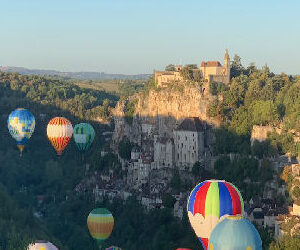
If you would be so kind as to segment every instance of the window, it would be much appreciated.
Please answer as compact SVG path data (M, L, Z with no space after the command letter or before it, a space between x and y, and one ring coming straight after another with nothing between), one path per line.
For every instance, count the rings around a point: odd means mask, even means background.
M185 136L185 140L187 141L187 136Z

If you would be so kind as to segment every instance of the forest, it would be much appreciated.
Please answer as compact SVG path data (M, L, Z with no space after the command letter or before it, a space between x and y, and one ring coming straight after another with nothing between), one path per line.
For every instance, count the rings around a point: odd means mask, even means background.
M190 226L186 215L181 221L173 217L171 208L167 204L171 202L166 198L164 209L147 211L133 197L124 202L116 199L111 203L107 200L95 203L92 193L88 190L80 193L76 192L76 187L83 179L93 175L97 171L106 171L111 168L120 169L117 157L113 153L101 158L100 150L106 145L103 137L97 136L90 151L85 154L84 161L71 141L61 157L57 157L46 136L46 125L53 116L63 116L69 119L73 125L80 122L90 122L95 129L96 135L100 135L105 131L112 131L113 126L110 122L113 108L119 99L138 91L148 91L156 86L152 78L143 86L132 82L120 86L122 93L108 92L94 88L80 88L77 82L53 77L31 76L0 72L0 141L0 195L1 199L0 210L0 249L6 250L25 249L29 242L39 239L47 239L62 249L97 249L97 245L89 235L86 223L87 214L95 207L107 207L115 217L115 228L105 246L117 245L126 250L151 249L174 249L178 247L188 247L199 250L199 243ZM252 64L245 69L237 55L231 66L232 78L230 86L211 82L209 91L213 95L223 95L223 100L212 103L209 110L209 115L221 119L224 126L217 131L215 150L215 154L237 153L244 156L231 164L226 156L220 158L215 164L215 174L208 177L225 179L238 183L246 176L253 180L258 176L263 182L272 178L269 163L265 158L287 153L294 157L300 156L300 145L293 141L293 133L300 132L300 79L296 76L289 76L285 74L276 75L266 66L259 70ZM19 107L28 108L36 118L36 128L34 134L25 149L24 155L20 158L15 143L8 133L6 124L9 113ZM279 126L283 131L280 135L272 133L266 142L250 144L250 135L253 125L266 125ZM297 244L298 239L286 237L279 243L272 242L270 249L284 249L287 244ZM247 187L243 194L247 198L260 191L260 187ZM272 240L266 232L262 232L266 249ZM203 177L208 173L199 172L195 166L194 173ZM262 170L258 169L258 160L262 160ZM224 164L228 165L227 169L223 169ZM249 161L249 155L254 158ZM118 171L121 178L122 172ZM129 154L125 152L124 157Z
M30 242L41 239L49 240L61 249L98 249L96 242L90 237L86 224L88 214L94 207L107 207L113 214L115 218L115 227L111 236L104 246L118 245L125 249L139 249L142 244L144 249L169 249L174 248L182 244L197 247L198 242L189 225L187 218L182 222L174 218L170 208L147 212L133 197L123 204L120 200L115 200L111 203L105 200L101 203L95 203L92 192L77 193L75 189L82 179L91 175L96 171L106 171L110 168L117 167L115 156L111 154L101 158L100 152L105 144L104 138L97 136L90 151L86 154L83 161L72 140L61 157L57 157L46 136L46 127L49 120L55 116L63 116L70 120L73 125L80 122L88 122L92 124L97 135L112 129L108 122L110 114L110 109L120 97L114 94L92 89L82 89L74 83L51 77L31 76L0 72L0 135L2 143L0 145L0 194L1 198L0 211L0 249L7 250L25 249ZM36 129L21 158L14 141L10 136L7 129L7 118L10 112L19 107L28 108L36 118ZM85 170L88 164L89 170Z

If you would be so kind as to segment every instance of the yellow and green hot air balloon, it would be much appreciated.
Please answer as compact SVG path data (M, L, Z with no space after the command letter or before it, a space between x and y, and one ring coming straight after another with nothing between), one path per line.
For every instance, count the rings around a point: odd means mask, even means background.
M93 210L92 210L88 216L87 220L87 224L89 231L91 235L97 242L99 246L100 248L102 244L111 234L114 226L114 220L113 216L110 211L104 208L97 208Z
M73 130L73 137L76 145L80 152L81 151L82 152L87 151L90 147L95 137L95 131L93 127L90 124L86 123L79 123L81 124L76 124Z

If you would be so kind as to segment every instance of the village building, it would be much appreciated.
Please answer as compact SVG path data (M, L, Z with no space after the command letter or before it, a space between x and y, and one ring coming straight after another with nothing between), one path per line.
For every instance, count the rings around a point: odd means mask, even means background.
M158 136L154 136L154 163L156 167L155 168L157 169L165 167L172 167L174 163L174 157L175 153L174 144L174 140L171 138L166 137L158 138Z
M203 155L205 151L205 130L206 128L204 123L200 121L200 119L196 117L191 118L186 118L178 127L178 128L173 131L174 135L175 157L175 162L178 167L186 167L191 170L195 162L199 161Z
M200 66L198 70L200 70L200 75L203 80L210 83L211 82L219 82L227 84L229 84L230 80L230 58L227 50L226 49L224 60L224 65L223 65L218 61L202 61ZM183 79L180 72L183 66L179 65L175 67L175 71L154 71L155 81L159 87L165 87L169 84L173 82L180 81L184 80Z
M140 155L139 159L129 163L128 166L128 173L127 180L128 184L134 184L136 188L137 188L148 183L149 176L151 168L151 160L144 156L145 155Z

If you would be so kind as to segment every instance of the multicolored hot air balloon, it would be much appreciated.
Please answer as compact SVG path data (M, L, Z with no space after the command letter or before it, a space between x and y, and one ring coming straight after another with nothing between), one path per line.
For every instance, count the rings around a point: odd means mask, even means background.
M10 113L10 114L7 121L9 131L11 135L17 142L17 147L19 148L20 154L21 156L24 149L25 144L26 144L34 131L35 127L35 119L31 112L26 109L22 108L19 108Z
M208 249L211 250L262 250L262 241L258 232L254 226L246 219L241 216L237 215L238 216L228 216L214 228L210 236L209 244Z
M89 231L92 237L97 241L98 245L100 245L111 235L114 225L114 220L113 216L110 211L104 208L97 208L93 210L92 210L89 215L87 219L87 223Z
M50 142L57 152L58 155L61 155L63 151L71 139L73 132L73 128L71 122L67 119L63 117L56 117L52 119L51 119L47 126L47 135Z
M34 243L29 245L27 249L28 250L58 250L58 248L56 247L51 243L47 241L39 240Z
M225 216L232 215L236 215L240 214L243 215L244 211L244 206L242 197L238 189L232 184L228 182L219 180L208 180L199 184L194 188L190 194L187 205L188 215L191 225L205 250L208 246L208 241L212 230Z
M89 149L95 137L95 133L94 129L90 124L86 123L79 123L81 124L76 124L73 131L73 137L76 145L80 152L81 151L85 151Z
M114 246L112 246L105 249L106 250L123 250L121 248Z

